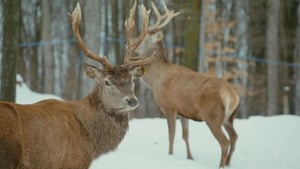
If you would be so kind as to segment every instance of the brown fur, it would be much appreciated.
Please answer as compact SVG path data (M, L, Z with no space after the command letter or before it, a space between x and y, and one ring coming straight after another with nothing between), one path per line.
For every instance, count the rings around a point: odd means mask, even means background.
M220 167L224 167L225 165L229 165L230 159L234 149L237 135L233 127L233 120L239 101L239 97L228 82L221 78L199 73L185 67L169 63L166 58L164 50L160 38L155 38L156 34L148 34L137 50L139 55L151 55L154 49L158 52L150 66L147 69L147 73L143 78L146 84L152 89L155 101L167 118L169 130L169 154L173 154L173 146L175 130L176 117L178 113L181 117L181 120L183 132L183 139L185 140L187 149L187 155L189 159L192 159L192 155L190 150L188 138L188 121L186 118L198 121L205 121L220 144L222 151ZM223 125L230 136L230 140L227 139L222 130ZM158 42L154 39L159 39Z
M144 73L144 66L151 62L152 58L131 58L135 48L128 43L128 49L124 59L124 63L120 66L113 66L106 57L101 57L91 52L84 43L79 32L79 27L81 20L81 11L79 2L73 12L69 14L72 21L72 28L78 44L87 57L100 63L103 65L103 70L89 64L85 64L86 73L89 77L97 82L97 85L92 93L79 101L67 102L55 100L46 100L30 105L23 105L5 102L0 102L0 169L88 169L93 159L101 155L115 149L124 137L128 128L129 112L138 107L138 101L134 93L134 79L141 77ZM132 33L130 26L134 25L133 16L137 4L136 0L130 12L130 14L127 31ZM144 18L149 18L149 12L144 9ZM144 38L144 34L140 34L140 41ZM126 37L130 37L129 32Z
M56 100L45 100L34 104L24 105L6 102L0 102L0 169L65 169L69 168L84 169L88 169L93 159L103 154L114 150L124 137L128 128L129 112L136 107L130 107L126 101L123 102L125 110L114 109L114 107L110 107L114 101L104 102L109 104L105 106L103 100L108 99L103 95L105 88L104 79L110 80L111 85L107 88L109 88L113 85L120 86L120 96L114 97L123 101L123 97L133 97L133 84L132 77L128 68L115 68L106 74L92 66L86 66L92 69L88 71L90 76L96 80L98 84L90 95L78 101L67 102ZM128 92L123 96L122 91ZM119 79L117 84L116 79Z

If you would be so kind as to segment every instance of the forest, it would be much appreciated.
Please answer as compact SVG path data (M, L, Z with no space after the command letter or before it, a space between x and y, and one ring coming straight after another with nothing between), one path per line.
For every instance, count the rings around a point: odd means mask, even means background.
M180 13L164 29L164 46L170 62L183 65L201 73L209 73L228 80L240 94L241 100L238 113L238 118L245 118L255 115L261 115L266 116L284 114L300 114L300 0L191 0L187 1L175 0L165 0L168 8ZM54 0L50 1L40 0L2 0L0 4L0 100L7 100L14 101L16 80L16 74L20 74L25 82L34 92L54 94L66 100L73 100L82 98L92 91L95 82L88 79L82 67L84 62L91 62L80 50L73 35L70 20L67 14L73 10L77 2L73 0ZM81 33L90 50L101 56L107 56L112 63L118 64L122 62L126 49L125 45L126 41L124 29L124 23L129 13L133 0L96 0L90 1L78 0L81 5L83 14L81 28ZM134 118L155 117L163 116L153 101L153 93L139 80L136 86L136 92L141 104L134 114ZM151 9L151 0L138 0L138 4L144 4L147 9ZM161 0L153 0L156 5L162 13L164 12ZM138 14L136 30L141 30L141 16ZM155 16L151 12L150 25L155 22Z

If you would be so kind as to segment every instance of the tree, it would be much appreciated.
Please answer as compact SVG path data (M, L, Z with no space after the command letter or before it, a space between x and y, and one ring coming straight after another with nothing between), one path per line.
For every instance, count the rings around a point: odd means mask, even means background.
M249 5L248 3L249 9L248 16L249 16L247 28L248 39L247 39L249 46L248 52L249 56L255 57L261 59L265 59L266 33L266 22L267 18L266 13L267 9L266 8L266 2L268 1L262 0L249 0ZM249 108L247 116L253 115L257 115L266 110L266 69L266 64L262 62L257 62L253 67L248 68L248 84L247 88L251 90L251 96L248 96L247 103Z
M235 0L235 9L236 27L236 39L237 37L236 44L236 52L238 57L244 60L246 60L248 55L248 38L247 34L248 22L249 18L247 17L248 11L249 1L247 0ZM239 109L240 115L242 118L246 118L248 113L247 112L247 100L244 94L243 96L242 94ZM240 84L246 88L247 88L248 82L248 76L244 76L237 79L240 83ZM242 64L238 62L237 65L238 69L244 72L248 72L248 64Z
M296 37L296 44L294 52L294 59L296 63L300 63L300 30L300 3L298 4L297 17L297 24L298 22ZM297 78L295 84L296 82L295 93L296 91L295 98L295 103L294 101L295 107L295 111L297 115L300 115L300 103L299 105L300 97L300 66L296 67L295 66L294 71L295 73Z
M198 68L200 73L207 71L206 56L205 43L206 45L205 33L206 35L205 29L206 23L207 25L206 20L210 21L209 20L208 15L208 7L210 4L208 0L202 0L201 3L201 13L200 24L199 41L199 46L200 50L198 56Z
M280 4L280 0L268 0L268 11L267 32L267 51L266 55L270 60L277 61L279 58L279 44L279 22ZM267 114L270 115L278 114L279 112L278 104L279 94L279 76L278 78L279 72L278 65L276 64L269 64L268 66L267 79L268 77L267 83L268 81L267 102Z
M184 54L184 65L196 71L198 71L198 62L199 42L199 33L200 23L199 25L200 19L201 0L192 0L187 2L186 1L187 9L186 7L185 21L184 26L185 24L184 30L185 28L184 39L184 49L185 47Z
M20 54L19 62L17 64L17 68L18 73L22 76L24 80L30 87L34 91L38 92L42 92L42 79L39 67L41 58L40 56L39 47L36 45L29 45L25 43L19 48ZM22 0L22 6L26 4L28 6L33 6L33 8L22 8L22 14L20 14L20 42L37 42L41 40L41 30L42 32L41 25L41 3L37 1L29 0ZM26 67L26 71L23 70L25 69L21 67ZM24 16L24 12L26 15Z
M52 46L50 43L46 43L48 44L43 45L42 49L43 65L43 92L48 93L54 93L54 82L55 84L54 74L55 66L54 61L54 57L52 53ZM51 42L52 38L51 29L52 18L51 11L51 2L49 1L41 1L42 13L42 23L41 25L42 29L41 36L42 40L47 42Z
M239 117L244 118L254 115L271 115L283 112L293 114L299 114L300 110L299 102L300 98L300 73L299 67L300 57L300 0L288 0L284 1L272 0L194 0L187 1L175 0L166 1L168 7L181 14L168 24L164 31L164 45L170 61L177 64L182 64L202 73L208 71L228 79L242 93L239 113ZM77 99L86 95L94 85L93 81L87 80L81 66L83 62L89 61L83 54L75 41L67 13L73 10L77 2L70 0L63 1L59 0L52 0L51 3L40 0L24 0L20 2L22 7L20 17L20 43L19 48L14 50L20 53L17 59L17 73L21 75L25 83L35 92L50 92L54 89L53 93L67 100ZM120 63L124 55L125 47L124 21L127 17L133 1L115 0L84 1L79 0L83 10L81 32L84 39L91 50L101 56L108 56L113 63ZM142 85L136 85L137 94L142 101L136 117L154 117L160 116L156 106L153 102L152 93ZM4 0L0 4L0 30L1 42L4 34L3 29L4 12L12 9L4 7ZM8 74L6 66L13 68L9 62L13 61L12 57L0 52L3 57L4 66L0 65L0 70L6 68L3 72ZM143 0L138 0L139 4L144 4L147 9L151 9L151 1ZM136 31L141 30L141 16L136 16ZM162 1L155 0L159 11L164 12ZM156 20L152 9L150 20L150 26ZM12 43L11 36L4 42ZM0 50L4 49L0 42ZM0 84L5 82L0 78ZM8 90L0 88L3 92ZM7 77L13 77L10 73Z
M99 39L100 29L99 31L101 21L101 17L100 15L102 11L100 10L101 2L99 1L84 1L83 14L82 22L84 26L82 28L82 35L86 40L86 44L93 53L99 54L100 48ZM94 86L95 84L93 80L91 80L86 76L84 71L81 71L79 76L81 76L80 85L80 97L86 96ZM89 62L90 60L82 55L83 59L81 60L84 62ZM77 48L79 48L80 47L76 44ZM98 37L98 42L97 40Z
M87 78L81 68L81 61L87 61L85 56L82 54L80 57L80 49L77 43L68 43L68 49L67 53L68 62L63 64L65 68L64 76L62 76L62 82L64 80L62 93L64 98L75 100L81 98L87 94L90 90L94 84L88 77ZM82 19L82 37L84 34L84 30L92 34L85 34L85 37L92 37L97 36L97 32L94 30L98 28L96 25L101 21L95 16L88 19ZM97 4L91 4L99 1L86 1L86 3L83 7L83 17L87 12L89 16L97 10ZM74 38L70 18L68 18L67 23L67 30L68 28L67 34L69 38ZM93 39L92 41L86 41L86 43L93 52L97 52L98 48L96 44ZM73 1L66 1L66 7L68 12L73 10L77 2ZM87 26L92 24L96 26ZM82 4L84 2L79 2ZM83 83L86 85L81 85ZM76 90L76 92L73 91ZM59 58L62 59L64 58Z
M280 27L279 28L279 53L280 51L279 57L280 61L283 61L289 63L293 63L294 49L296 44L297 16L297 5L296 1L281 1L280 7L279 22ZM279 65L279 74L278 76L283 78L279 78L279 97L282 108L280 107L282 113L289 114L292 107L290 102L293 98L294 92L290 92L294 84L294 78L293 71L291 66L283 66Z
M19 32L19 19L21 0L15 0L14 1L8 0L4 0L3 3L4 16L3 39L3 44L1 74L0 100L10 101L14 102L16 95L16 64L18 52Z
M116 64L121 64L123 61L123 56L120 56L120 45L118 41L119 37L120 39L119 26L119 11L118 4L121 3L117 1L119 0L112 0L111 3L111 7L112 27L112 38L114 39L114 43L112 45L114 53L116 60Z

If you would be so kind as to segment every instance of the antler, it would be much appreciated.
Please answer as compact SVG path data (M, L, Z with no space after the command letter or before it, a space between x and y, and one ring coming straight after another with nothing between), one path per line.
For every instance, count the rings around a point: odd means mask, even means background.
M134 32L134 28L135 24L134 17L136 10L137 3L136 0L135 0L133 6L130 10L129 16L127 20L125 21L125 25L127 44L127 50L126 54L124 58L124 64L122 65L130 65L139 66L149 64L153 59L156 53L155 51L152 55L153 56L147 57L133 57L134 52L135 50L141 43L144 39L148 32L149 20L150 10L147 11L144 5L141 5L141 7L143 15L143 21L144 19L142 31L137 39L133 38Z
M69 13L70 18L71 16L72 24L72 28L74 35L77 40L78 44L86 56L93 60L100 62L100 63L105 67L103 68L108 70L113 68L113 66L106 57L101 57L93 53L89 50L87 46L82 39L80 34L79 32L79 28L81 20L81 11L79 3L77 3L76 7L72 13Z
M164 27L176 16L180 14L180 12L176 12L175 14L173 10L169 10L166 5L165 2L166 1L163 1L163 5L165 12L165 14L163 15L161 15L153 1L151 1L151 4L157 19L156 23L152 26L149 28L149 32L152 33L153 33L160 29Z

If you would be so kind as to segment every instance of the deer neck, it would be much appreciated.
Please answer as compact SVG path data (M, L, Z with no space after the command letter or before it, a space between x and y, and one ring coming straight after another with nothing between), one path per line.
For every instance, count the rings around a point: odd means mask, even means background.
M152 89L155 81L155 84L158 84L166 75L166 69L170 64L167 59L164 51L163 48L160 48L156 51L158 52L152 62L147 68L146 73L143 77L144 82Z
M129 114L123 114L112 112L106 112L102 101L101 94L101 86L96 86L93 92L89 95L83 99L76 103L78 108L76 112L77 120L80 122L83 129L90 141L92 141L94 146L92 147L92 151L94 151L94 156L95 158L102 154L106 153L115 149L119 144L124 137L128 128Z

